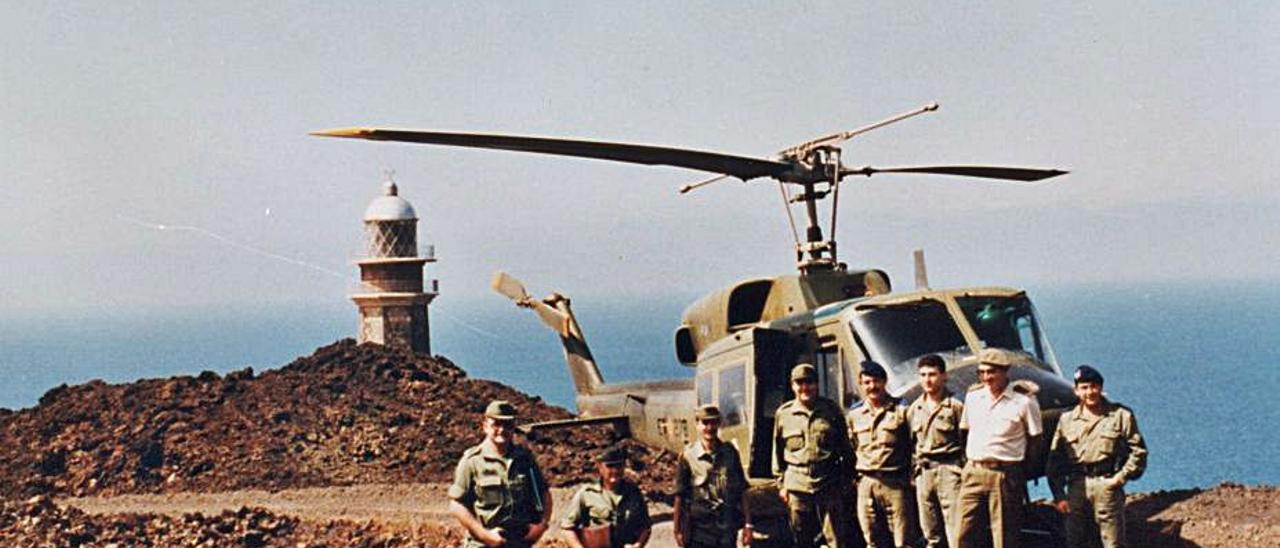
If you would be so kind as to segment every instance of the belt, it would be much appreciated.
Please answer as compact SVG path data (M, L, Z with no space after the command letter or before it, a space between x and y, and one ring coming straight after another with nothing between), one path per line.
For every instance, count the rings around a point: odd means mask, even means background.
M1023 463L1016 461L1004 461L993 459L979 459L977 460L970 460L969 463L977 467L993 470L1006 470L1020 468Z
M897 479L904 478L908 475L906 469L900 469L898 470L857 470L857 473L861 475L878 479Z
M1109 460L1095 463L1083 464L1077 464L1075 470L1079 474L1088 477L1094 477L1109 476L1113 474L1115 470L1113 462Z
M945 465L962 465L962 458L958 455L952 455L954 456L936 457L922 457L917 461L922 469L930 469Z

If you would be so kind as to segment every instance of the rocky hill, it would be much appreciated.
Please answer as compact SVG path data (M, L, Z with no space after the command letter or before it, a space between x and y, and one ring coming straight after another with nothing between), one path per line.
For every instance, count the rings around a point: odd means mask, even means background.
M213 372L115 385L97 381L77 386L60 386L46 393L35 408L0 412L0 498L21 499L40 494L73 496L132 493L286 488L377 483L449 481L459 454L482 438L477 422L491 399L510 399L520 410L524 422L570 418L571 413L499 383L472 379L450 361L377 345L358 345L347 339L322 348L283 367L256 375L250 368L220 376ZM590 450L611 442L608 430L586 431L561 430L526 440L539 456L542 467L555 486L575 483L591 476ZM674 473L674 457L636 446L634 462L655 495Z

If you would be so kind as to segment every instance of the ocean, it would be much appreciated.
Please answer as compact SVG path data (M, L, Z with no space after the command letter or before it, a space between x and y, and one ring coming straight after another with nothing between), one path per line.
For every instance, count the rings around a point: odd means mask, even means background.
M1148 472L1130 488L1139 491L1211 486L1224 481L1252 484L1280 484L1280 440L1271 431L1280 421L1280 382L1273 345L1280 343L1280 284L1269 282L1188 283L1052 286L1028 289L1065 371L1087 362L1104 372L1108 396L1133 408L1151 451ZM33 406L44 392L60 384L102 379L112 383L213 371L221 373L253 366L255 372L278 367L338 339L354 335L355 308L345 301L313 306L286 306L256 311L210 310L101 317L0 317L0 407L15 409ZM496 380L572 409L572 389L556 337L526 311L517 309L500 296L460 301L444 295L431 308L433 351L461 365L472 377ZM686 376L693 371L674 361L671 334L688 299L657 296L640 301L574 301L575 310L608 382Z

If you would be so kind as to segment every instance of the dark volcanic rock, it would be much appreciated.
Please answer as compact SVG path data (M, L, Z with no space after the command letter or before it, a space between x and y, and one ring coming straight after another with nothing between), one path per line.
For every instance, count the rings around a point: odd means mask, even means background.
M472 379L449 360L376 345L357 345L349 339L329 345L282 368L256 374L250 368L220 376L212 372L112 386L101 381L51 389L34 408L0 414L0 497L19 500L36 494L85 495L183 491L217 491L250 488L274 489L366 483L449 481L458 456L482 437L477 423L488 400L508 399L529 422L570 418L571 413L498 383ZM552 432L525 441L534 449L554 486L572 484L591 476L590 451L611 442L608 429L592 431L572 430ZM675 470L673 456L637 446L635 460L644 467L639 476L653 494L663 489ZM246 533L245 542L255 542L256 535Z

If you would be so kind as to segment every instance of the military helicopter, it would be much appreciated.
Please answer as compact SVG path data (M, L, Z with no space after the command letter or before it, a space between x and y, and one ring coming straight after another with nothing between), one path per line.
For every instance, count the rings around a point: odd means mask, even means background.
M1063 410L1076 404L1071 383L1064 378L1038 315L1025 291L1008 287L929 288L922 253L916 252L916 289L893 292L889 276L881 269L853 270L838 260L835 235L840 186L848 177L898 173L946 175L1020 182L1039 181L1066 174L1066 170L964 165L848 168L841 162L841 144L856 136L939 108L933 103L857 129L829 134L785 149L768 159L649 145L523 136L370 128L320 130L312 135L528 152L687 168L717 174L679 189L682 194L727 178L778 181L795 237L796 274L743 280L704 296L686 308L674 333L675 357L693 373L681 379L606 384L566 296L554 293L543 299L532 298L518 279L501 271L495 274L491 286L520 306L531 309L560 339L575 388L578 419L526 425L527 430L609 423L643 443L676 451L697 437L693 413L697 405L716 403L724 414L721 436L739 448L750 479L762 486L772 485L771 463L773 412L791 396L787 374L795 364L808 361L817 367L820 393L850 408L862 400L857 385L857 364L869 358L887 367L889 393L908 401L920 393L914 364L920 356L937 353L947 361L952 392L962 396L976 380L977 352L990 347L1008 353L1015 364L1010 373L1012 388L1038 397L1049 433ZM825 233L820 223L818 203L830 198L830 221ZM805 223L802 241L791 208L803 208Z

